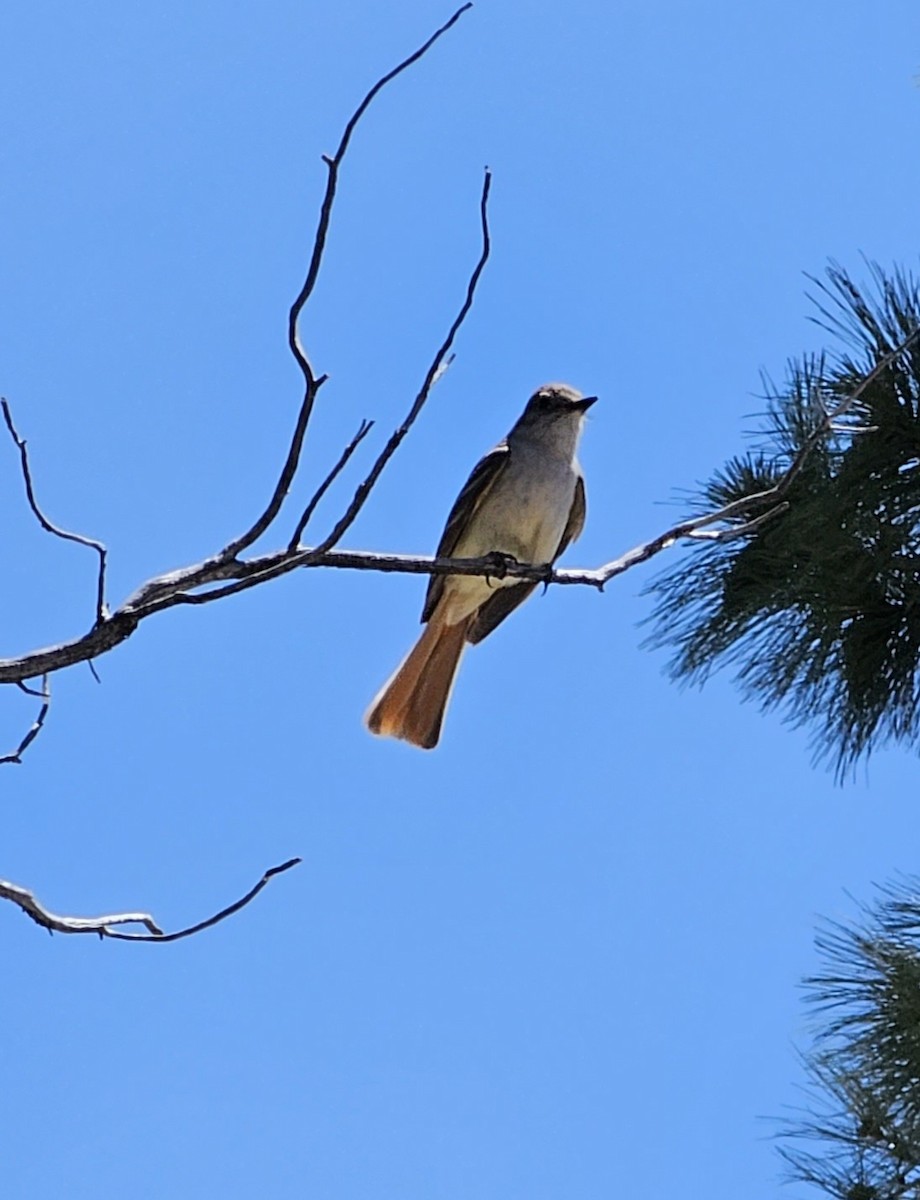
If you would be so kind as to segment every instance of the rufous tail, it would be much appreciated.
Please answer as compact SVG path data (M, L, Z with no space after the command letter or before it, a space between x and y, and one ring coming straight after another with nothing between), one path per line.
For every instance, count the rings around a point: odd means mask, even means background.
M372 733L401 739L421 748L430 749L437 745L444 715L451 693L455 676L466 642L466 635L473 616L451 626L439 620L436 612L424 629L419 639L394 674L374 699L365 717L366 726Z

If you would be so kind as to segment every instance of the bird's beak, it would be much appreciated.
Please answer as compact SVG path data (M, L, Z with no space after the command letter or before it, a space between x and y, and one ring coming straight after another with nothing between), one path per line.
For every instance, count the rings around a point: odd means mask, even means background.
M597 400L598 396L589 396L582 399L576 403L575 407L584 414Z

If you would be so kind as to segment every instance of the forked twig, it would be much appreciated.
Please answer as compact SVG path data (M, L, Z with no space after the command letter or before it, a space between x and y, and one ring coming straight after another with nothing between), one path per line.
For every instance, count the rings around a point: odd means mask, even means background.
M480 278L489 258L491 243L488 215L488 203L491 185L491 171L485 169L480 200L481 251L468 281L464 299L442 343L431 361L421 388L403 422L391 435L342 516L327 537L315 548L299 548L299 540L319 500L347 462L354 450L370 429L371 423L364 422L308 505L285 552L245 563L221 558L201 565L203 569L198 575L176 575L167 586L156 580L145 586L124 606L140 617L178 605L202 605L250 589L299 567L338 565L329 551L358 516L379 477L422 411L436 382L441 378L452 359L451 348L472 306ZM193 590L228 577L235 581L204 592ZM490 560L490 573L495 574L494 563ZM537 568L544 579L544 568ZM429 558L415 561L429 563Z
M102 938L161 943L174 941L191 936L222 921L237 912L251 901L274 877L298 865L302 860L296 857L266 871L258 883L241 898L207 919L177 931L165 933L147 912L126 912L90 918L63 916L53 913L42 905L30 890L0 879L0 899L9 900L50 933L83 934L90 933ZM111 927L125 924L141 924L148 930L147 934L119 932Z

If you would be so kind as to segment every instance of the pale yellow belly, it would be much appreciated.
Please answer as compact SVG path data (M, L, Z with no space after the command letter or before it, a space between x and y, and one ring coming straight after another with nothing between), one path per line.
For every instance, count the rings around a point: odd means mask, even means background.
M455 557L474 558L496 551L510 555L522 563L544 564L554 561L566 526L573 501L576 475L570 463L542 464L538 481L533 484L524 464L516 471L511 466L476 512L467 531L460 537L453 553ZM486 579L478 577L451 576L446 579L443 601L446 619L453 624L477 609L497 587L513 585L516 579Z

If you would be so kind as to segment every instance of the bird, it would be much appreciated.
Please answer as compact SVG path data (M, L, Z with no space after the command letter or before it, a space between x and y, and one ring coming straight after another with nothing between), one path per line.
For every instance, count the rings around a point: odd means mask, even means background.
M453 505L436 551L437 557L476 558L494 554L532 565L551 565L582 532L586 516L585 480L576 455L586 413L597 399L559 382L537 388L506 438L480 459ZM374 734L396 738L425 750L436 747L459 663L467 643L478 644L532 593L537 583L512 577L496 578L458 575L431 575L421 618L425 627L419 639L375 697L365 715L365 726Z

